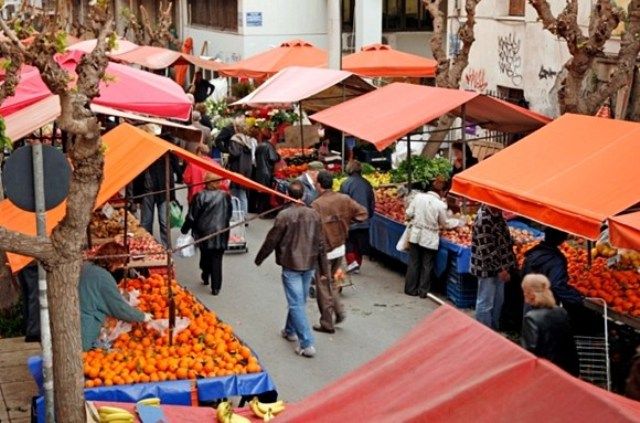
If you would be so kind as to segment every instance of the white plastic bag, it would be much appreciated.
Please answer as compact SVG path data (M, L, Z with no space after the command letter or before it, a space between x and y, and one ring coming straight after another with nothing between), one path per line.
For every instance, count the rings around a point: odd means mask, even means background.
M410 225L407 225L396 245L396 250L399 251L405 251L405 252L409 250L409 239L410 235L411 227Z
M187 234L187 235L182 234L177 238L175 248L178 249L175 254L177 257L184 258L189 258L195 256L195 250L194 239L191 235Z
M162 333L169 328L169 319L156 319L147 323L147 327L148 327ZM190 319L185 317L176 317L174 330L173 335L175 336L184 330L189 327Z

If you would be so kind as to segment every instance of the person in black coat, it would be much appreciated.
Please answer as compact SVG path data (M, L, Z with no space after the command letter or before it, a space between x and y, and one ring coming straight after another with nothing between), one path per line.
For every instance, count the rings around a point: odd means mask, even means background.
M453 164L451 175L452 177L457 174L468 168L473 166L479 162L474 156L468 144L465 144L458 142L452 144L453 156L454 154L452 166Z
M227 168L232 171L241 174L250 180L253 168L252 151L252 144L257 141L247 134L248 131L242 127L236 126L236 132L231 138L229 143L228 160ZM248 212L248 199L245 187L234 182L230 184L231 194L239 199L243 216L245 219Z
M347 268L349 272L357 273L362 263L363 255L368 252L369 242L369 220L373 217L375 210L375 196L372 186L367 180L362 177L362 166L360 162L354 160L347 163L346 170L349 176L342 184L340 188L340 192L346 194L358 203L367 209L368 213L369 219L363 222L352 224L349 229L349 234L346 249L346 254Z
M255 181L267 187L272 188L273 186L274 170L275 164L281 159L273 143L275 142L275 138L274 138L261 142L257 147L255 153L255 165L256 169L255 174ZM258 193L258 202L257 206L259 214L269 209L269 194L262 193Z
M230 195L218 189L222 178L212 173L206 173L205 178L205 189L197 194L192 201L184 224L181 229L182 234L186 234L191 230L195 240L199 239L229 227L232 211ZM212 295L218 295L222 282L222 261L224 253L228 246L229 231L224 232L198 244L201 253L199 265L203 284L208 285L211 279Z
M550 283L546 276L539 274L529 274L523 279L522 286L525 302L532 308L524 315L523 322L521 344L524 348L541 358L547 359L575 377L579 375L579 365L576 346L568 313L564 308L557 306L553 294L550 289Z

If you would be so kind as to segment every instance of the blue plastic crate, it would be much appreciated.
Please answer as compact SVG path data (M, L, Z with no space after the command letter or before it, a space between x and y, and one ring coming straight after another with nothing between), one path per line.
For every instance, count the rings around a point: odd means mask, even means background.
M452 271L447 279L447 288L446 290L447 296L454 304L457 308L474 308L476 303L477 295L477 282L476 278L469 274L458 274Z

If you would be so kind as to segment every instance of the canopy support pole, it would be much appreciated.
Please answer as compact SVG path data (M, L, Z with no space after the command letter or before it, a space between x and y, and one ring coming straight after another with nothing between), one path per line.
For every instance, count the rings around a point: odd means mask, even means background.
M407 161L408 173L407 178L408 188L408 192L410 193L412 189L412 174L413 172L411 160L411 144L410 135L408 134L406 135L407 147Z
M170 153L166 153L164 158L165 164L165 204L166 234L167 246L164 247L167 255L167 285L168 289L169 323L168 336L169 346L173 345L173 332L175 325L175 305L173 295L172 284L171 284L173 277L172 270L171 235L170 212L170 203L171 199L170 180L172 176L170 156Z
M303 157L304 155L304 131L303 127L302 106L302 100L298 102L299 111L299 115L300 135L301 150Z
M466 154L467 147L466 130L467 125L466 124L466 104L461 105L461 120L462 118L461 127L461 132L462 154L462 169L465 170L466 168L466 163L467 159ZM462 206L462 213L466 214L468 207L468 203L466 198L464 196Z
M341 146L342 148L341 153L342 157L341 168L342 173L346 173L346 159L345 140L345 136L344 131L341 131ZM342 87L342 103L344 103L346 94L345 91L345 86L344 82L341 83Z
M591 250L593 246L593 244L591 240L587 240L586 249L587 247L587 265L589 269L592 267L592 259Z
M50 320L47 291L47 277L45 269L39 261L38 264L38 284L40 311L41 341L43 352L43 366L46 422L55 422L53 369L52 364L52 350ZM37 235L40 237L47 237L46 226L44 180L42 142L39 140L32 145L32 155L33 169L36 222Z

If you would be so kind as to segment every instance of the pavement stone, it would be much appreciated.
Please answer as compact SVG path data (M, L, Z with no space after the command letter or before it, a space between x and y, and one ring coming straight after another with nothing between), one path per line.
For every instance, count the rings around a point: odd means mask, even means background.
M31 413L31 401L33 396L37 394L37 386L33 380L27 380L29 381L11 382L2 384L2 391L9 417L13 421L14 418L30 417Z

